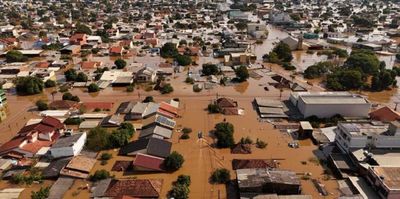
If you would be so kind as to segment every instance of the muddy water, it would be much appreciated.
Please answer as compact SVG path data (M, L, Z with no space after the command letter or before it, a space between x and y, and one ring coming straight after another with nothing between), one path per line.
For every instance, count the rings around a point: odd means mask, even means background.
M226 191L224 186L220 185L214 185L209 183L209 177L213 170L217 168L226 168L231 170L232 179L236 178L234 171L232 171L231 161L235 158L249 158L280 159L280 168L285 169L292 170L298 173L302 173L307 172L312 173L312 178L323 179L323 169L318 165L307 161L313 157L316 147L310 144L302 144L299 149L291 149L286 144L291 141L291 137L274 129L270 124L258 122L256 113L253 109L249 99L242 99L238 100L239 106L245 110L245 116L233 116L211 115L207 114L204 109L210 101L210 97L181 97L182 107L181 113L183 117L177 120L179 126L184 127L189 127L193 129L189 140L179 140L180 133L175 132L171 140L173 143L173 150L177 151L183 155L185 159L185 163L181 169L173 173L150 174L111 172L118 179L134 178L143 179L163 179L164 183L162 189L162 198L164 198L170 189L173 181L181 174L190 175L193 183L190 187L190 198L226 198ZM253 146L253 153L249 155L231 154L229 150L225 149L215 149L208 146L215 141L208 136L208 132L213 129L215 124L225 119L235 125L235 132L234 136L237 141L242 137L248 136L255 141L258 138L268 143L267 149L258 149ZM86 198L89 193L87 190L78 190L87 183L83 181L79 181L66 193L65 198ZM117 156L117 151L110 150L114 157L104 166L98 161L91 172L100 169L105 169L110 170L116 160L133 160L133 157L127 157ZM309 181L302 181L303 191L304 194L310 194L315 198L319 198L319 194ZM338 196L337 185L333 179L328 181L323 181L331 195L326 198L334 198ZM205 139L201 141L198 140L196 134L200 131L204 132ZM306 161L306 165L302 164L301 161ZM156 100L165 99L157 97Z

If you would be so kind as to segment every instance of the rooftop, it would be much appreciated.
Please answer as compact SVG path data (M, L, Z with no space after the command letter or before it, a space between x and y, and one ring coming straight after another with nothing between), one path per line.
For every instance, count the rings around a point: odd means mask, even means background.
M371 167L371 169L376 175L377 176L382 179L383 184L389 189L391 190L395 189L400 190L400 167Z

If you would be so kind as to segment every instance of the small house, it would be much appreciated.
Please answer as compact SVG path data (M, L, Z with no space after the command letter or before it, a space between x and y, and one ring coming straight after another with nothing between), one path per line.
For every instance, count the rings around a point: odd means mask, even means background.
M149 138L147 139L140 139L129 143L121 148L119 152L122 155L134 156L140 153L142 154L146 154L158 157L165 158L169 155L171 150L172 144L171 142L155 138Z
M63 135L65 136L59 138L55 144L50 148L50 153L53 158L58 158L62 157L75 156L79 154L83 148L85 144L87 135L84 131L83 133L79 133L71 135Z

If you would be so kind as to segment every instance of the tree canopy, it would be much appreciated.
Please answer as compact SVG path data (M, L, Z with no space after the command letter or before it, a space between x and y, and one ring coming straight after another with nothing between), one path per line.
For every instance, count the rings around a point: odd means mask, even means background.
M44 87L44 83L43 82L40 78L31 76L26 76L28 77L19 77L15 80L16 90L18 94L23 95L29 95L38 94L42 92Z
M24 62L28 60L29 59L25 56L19 51L15 50L10 50L12 51L8 51L5 56L6 60L6 62Z
M165 43L162 47L160 51L160 53L161 57L166 58L172 58L176 56L178 54L178 50L175 44L173 43L167 42L169 43Z
M169 156L165 158L164 163L165 166L167 170L174 171L178 170L183 164L184 163L184 159L182 155L175 151L173 151Z
M227 148L232 147L235 143L233 135L234 131L234 126L230 123L226 122L222 122L215 125L215 133L214 133L217 139L217 146L220 148Z

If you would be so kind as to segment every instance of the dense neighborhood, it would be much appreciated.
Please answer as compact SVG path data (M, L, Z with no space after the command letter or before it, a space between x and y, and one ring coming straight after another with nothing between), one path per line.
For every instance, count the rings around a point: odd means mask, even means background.
M400 3L396 0L381 1L375 0L328 1L312 0L182 0L178 1L148 0L0 0L0 199L26 198L39 199L84 198L108 199L155 198L300 199L323 198L356 199L400 199L400 114L397 110L400 99L398 88L400 75Z

